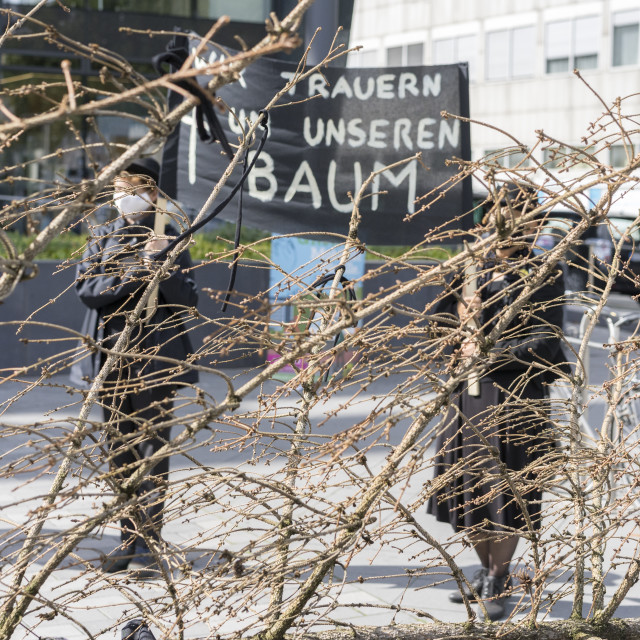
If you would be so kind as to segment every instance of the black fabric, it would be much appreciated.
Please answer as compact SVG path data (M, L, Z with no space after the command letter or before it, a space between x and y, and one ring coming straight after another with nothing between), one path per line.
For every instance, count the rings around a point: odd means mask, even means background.
M174 385L136 388L132 385L139 377L139 372L135 366L126 366L110 373L100 394L104 418L107 428L107 439L109 451L109 465L117 482L123 482L133 475L139 464L156 453L170 438L170 428L157 426L172 417ZM165 457L150 469L134 493L138 498L135 512L131 517L121 518L121 539L123 546L130 548L134 546L137 537L144 545L144 537L159 539L161 529L167 478L169 471L169 458Z
M125 313L134 307L150 273L138 256L154 223L152 217L143 225L128 226L122 218L103 226L88 242L82 259L77 268L75 290L87 309L81 332L101 344L113 346L115 337L124 326ZM137 353L185 360L193 351L185 324L187 316L184 308L196 307L197 301L197 288L190 270L192 266L190 254L186 250L177 259L176 268L168 279L160 281L157 308L149 323L134 330L130 347L131 354L127 361L135 359ZM152 358L143 360L140 373L147 382L168 377L172 383L192 383L198 380L198 373L190 369L177 373L174 366ZM71 367L71 381L82 387L87 387L100 371L101 353L90 351ZM168 225L165 234L176 235L176 230Z
M196 121L198 133L200 140L206 143L220 142L229 159L233 158L233 152L230 146L225 133L220 124L212 104L213 96L201 86L195 78L180 80L173 80L174 84L189 92L199 100L196 110ZM163 65L168 64L171 72L177 72L183 65L189 55L188 45L189 41L186 35L178 34L167 45L165 52L155 56L152 61L154 67L159 75L163 75Z
M458 390L458 395L446 417L446 427L437 440L437 455L434 471L434 483L441 479L442 484L430 498L427 510L442 522L449 522L455 531L476 527L487 530L525 529L525 519L501 468L504 463L524 498L531 521L539 528L542 492L533 475L525 471L539 456L549 452L551 443L548 438L546 416L539 410L546 397L545 389L536 384L527 385L522 393L508 397L490 377L481 381L480 397L470 396L466 391ZM499 456L492 455L492 448Z
M230 277L225 297L222 308L222 312L225 313L234 287L237 274L238 262L240 255L238 250L240 242L242 223L243 193L243 189L241 185L239 194L234 242L234 255ZM243 174L247 176L248 156L247 150L245 151L243 163Z
M155 185L158 183L160 171L160 165L154 158L139 158L127 166L126 171L132 174L141 174L152 179Z
M539 288L490 351L486 371L481 381L480 397L470 396L464 388L459 388L444 419L444 426L437 439L437 454L434 472L433 489L427 508L440 521L449 522L456 531L472 527L493 530L525 527L523 515L501 470L501 465L506 465L523 496L535 526L539 527L541 490L536 478L526 470L538 457L552 451L552 439L548 436L546 383L560 372L570 370L563 352L558 331L562 326L564 285L561 271L557 271ZM483 303L479 321L485 335L493 329L501 316L515 301L539 265L537 259L524 252L507 261L489 260L480 271L478 291ZM458 320L456 291L461 296L462 277L454 277L445 284L451 292L439 301L435 310L444 317L450 316L454 327ZM548 373L549 365L556 373Z
M252 161L251 166L247 167L248 154L245 153L242 177L233 189L230 196L210 214L203 219L198 225L194 225L182 234L163 251L156 255L156 259L163 257L183 239L203 226L224 210L236 192L240 190L237 213L234 249L235 253L228 287L221 311L225 313L235 282L238 265L238 251L242 219L242 188L249 173L255 164L265 143L268 132L267 123L268 116L266 112L262 112L263 137ZM189 79L182 81L174 81L177 85L189 92L198 99L195 116L198 135L200 140L208 144L217 141L221 144L228 158L233 160L234 154L213 107L212 96L199 85L197 79ZM177 175L180 129L178 125L171 134L163 152L163 160L161 188L172 198L177 197ZM189 41L185 35L177 34L167 46L166 51L153 58L153 63L157 72L162 75L164 65L169 65L171 73L179 70L185 63L189 55L188 47ZM180 104L182 97L176 92L170 92L168 100L170 110Z
M161 168L158 186L162 192L170 199L177 199L177 183L178 149L180 133L180 128L176 127L168 136L163 147ZM177 92L173 91L169 91L168 98L168 111L171 112L181 104L183 96Z
M175 365L158 360L155 356L184 361L193 351L185 327L185 308L196 307L197 289L189 270L192 265L188 252L183 252L176 261L176 267L171 276L159 283L156 310L147 323L141 321L134 329L125 353L119 357L101 389L100 398L104 413L110 468L118 484L132 476L140 462L151 456L169 440L170 429L159 425L171 417L172 397L177 384L197 382L197 372L188 370L178 373ZM134 224L128 224L121 218L99 229L95 236L89 239L82 259L77 268L76 293L87 308L82 332L107 349L113 348L126 324L126 314L134 309L151 273L141 254L152 232L155 217L151 214ZM161 531L166 479L169 471L169 459L165 458L153 467L136 489L138 500L136 510L120 521L123 547L130 549L145 537L158 538ZM97 375L106 357L102 351L90 351L72 366L71 380L81 386L88 386ZM177 235L170 225L166 230L167 235Z
M472 223L471 179L453 180L459 166L451 158L470 159L470 124L442 115L443 111L468 117L468 76L466 63L426 67L404 67L372 69L328 67L299 80L270 112L270 136L246 190L243 215L246 225L279 233L323 232L346 234L353 205L350 195L356 195L368 175L421 152L425 166L415 161L378 173L358 206L362 218L357 238L372 244L413 244L429 230L448 224L450 229L469 229ZM256 116L297 72L296 64L262 57L243 70L239 80L219 88L217 94L231 110L219 120L231 141L243 136L246 120L255 122ZM229 161L215 146L200 143L192 131L197 123L186 117L180 124L177 171L177 198L187 210L199 211L210 196ZM207 44L201 57L218 62L235 53ZM234 182L229 181L220 191L220 198L228 195ZM233 222L234 214L228 208L219 217ZM202 42L194 36L192 47Z
M190 236L216 217L224 210L244 184L247 178L257 161L267 139L269 131L268 126L268 116L267 112L262 111L260 124L263 129L262 136L258 147L254 154L250 164L245 168L241 177L229 194L213 211L198 222L191 226L170 242L169 246L158 252L154 255L154 259L158 260L165 256L181 241L185 238Z
M560 331L563 325L564 312L562 299L565 290L562 269L557 269L540 288L534 291L520 313L503 333L489 353L490 364L486 375L507 385L513 375L525 372L538 379L539 384L552 381L562 374L569 374L571 370L561 346ZM483 304L479 323L485 335L489 334L504 311L512 305L541 264L540 259L523 252L504 262L491 258L483 265L479 265L478 288ZM445 294L435 306L434 312L442 317L450 317L455 327L458 321L457 300L462 294L462 276L448 278L444 284Z
M121 636L122 640L155 640L155 637L148 627L145 622L140 619L133 619L124 625L121 632Z

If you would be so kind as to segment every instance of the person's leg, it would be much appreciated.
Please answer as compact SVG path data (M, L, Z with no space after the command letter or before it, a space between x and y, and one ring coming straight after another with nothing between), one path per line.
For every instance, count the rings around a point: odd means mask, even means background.
M490 560L490 542L486 534L476 533L467 534L467 538L473 547L481 563L481 568L473 573L469 581L476 593L481 594L484 582L484 578L488 575ZM461 603L464 601L462 595L458 589L449 593L449 601L456 603ZM466 585L463 585L463 592L470 601L475 601L475 596Z
M111 439L109 444L110 452L110 467L117 481L121 483L129 479L135 469L135 465L138 458L132 445L126 443L130 439L135 431L135 424L130 421L124 420L120 420L118 430L122 437ZM137 535L137 528L133 519L129 516L120 518L120 535L122 547L133 548Z
M129 478L133 470L137 457L133 448L130 443L130 439L135 430L135 424L125 418L131 413L131 407L126 393L123 393L114 376L107 383L101 395L101 401L107 437L107 445L109 453L109 467L117 484ZM102 564L102 569L110 573L126 570L135 552L135 543L137 535L135 523L130 517L120 517L120 545L108 555Z
M139 579L158 578L167 571L171 570L163 555L156 555L161 550L152 541L159 542L163 521L164 504L169 470L169 457L166 456L156 462L152 468L147 471L137 490L138 501L141 508L136 515L136 522L139 526L135 549L135 557L129 567L133 576ZM162 427L162 422L171 419L173 406L172 391L166 387L137 394L132 402L140 408L134 413L139 425L135 447L136 457L143 463L157 453L170 439L170 427Z
M491 558L490 554L491 542L487 535L488 534L474 533L467 536L483 567L488 570L490 566L490 562Z
M502 534L495 532L488 541L489 569L483 584L481 596L486 612L486 619L494 621L504 617L506 610L506 600L508 596L510 584L509 569L511 560L515 552L518 542L518 535ZM483 615L482 609L478 614Z
M488 543L489 571L489 575L501 577L509 573L510 564L517 546L519 538L517 535L507 535L503 537L496 537Z
M138 460L143 461L154 455L170 438L170 427L158 427L162 422L172 418L173 398L173 388L165 386L132 396L132 404L135 411L134 415L139 424L138 433L139 437L135 444L135 453ZM164 457L149 470L137 490L143 508L140 513L140 528L143 535L139 539L144 547L143 537L149 537L159 541L162 526L165 494L169 471L169 457Z
M123 482L131 475L136 459L136 454L130 443L131 436L135 431L135 424L126 418L132 413L132 406L120 375L114 371L107 379L101 395L102 409L106 428L110 470L118 481ZM120 519L121 528L120 536L123 547L131 546L135 541L135 526L131 518L124 517Z

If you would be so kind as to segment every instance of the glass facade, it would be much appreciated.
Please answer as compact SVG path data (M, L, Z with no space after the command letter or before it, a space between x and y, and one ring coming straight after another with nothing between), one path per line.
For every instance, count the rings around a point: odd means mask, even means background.
M640 27L640 23L636 23L619 25L614 26L613 35L613 66L621 66L638 64L638 55Z
M472 34L468 35L437 39L433 41L433 64L450 64L463 62L467 62L469 66L469 75L472 82L475 78L477 52L477 36Z
M491 149L485 151L485 158L490 161L494 161L499 165L506 168L522 168L530 166L531 162L528 153L525 153L520 150L511 148L503 148L501 149Z
M233 21L255 23L264 23L270 12L284 3L267 0L253 0L241 2L234 0L64 0L64 5L72 9L114 12L127 12L168 16L215 19L223 15L229 16ZM4 0L0 5L15 8L21 5L30 9L33 6L23 0ZM50 0L49 5L53 6L57 4L54 0Z
M546 25L546 60L545 69L548 74L567 72L577 69L581 70L594 69L598 67L598 54L600 43L600 18L596 16L587 16L568 20L552 22Z
M386 62L387 66L392 66L396 67L405 66L418 66L423 64L423 43L413 43L415 44L404 45L386 48Z
M512 29L510 32L511 40L511 77L515 79L530 77L534 75L535 67L534 63L535 59L535 27L531 26L525 26Z
M391 66L395 67L402 66L403 62L403 46L398 46L396 47L391 47L387 49L387 66Z
M199 17L217 18L222 15L227 15L233 20L251 23L258 23L263 24L271 9L271 2L268 0L251 0L251 2L238 2L238 0L198 0L196 4L197 13Z
M66 12L53 0L37 12L38 20L54 26L61 33L81 43L92 42L126 60L140 73L152 78L157 75L151 64L152 57L164 51L169 36L147 36L146 31L171 31L175 28L205 34L220 15L229 15L233 21L219 32L216 39L223 46L238 48L237 33L249 47L264 37L264 21L271 11L283 17L296 5L296 0L120 0L63 0L70 12ZM23 196L42 189L89 178L103 165L123 152L129 144L146 133L145 108L131 101L117 107L123 113L110 115L106 113L85 119L78 118L34 128L28 131L0 153L3 175L12 177L10 182L0 180L0 201ZM78 101L94 99L97 95L90 90L115 89L115 85L103 84L99 76L103 63L62 50L40 37L31 37L26 40L8 39L0 51L0 99L9 110L22 116L42 113L59 102L66 92L61 66L62 59L70 59L73 77L90 91L78 96ZM348 18L343 24L348 38L353 0L342 0L340 4L340 19ZM0 0L0 5L23 14L33 8L33 3ZM21 29L21 33L37 33L40 28L26 25ZM298 61L301 49L290 57ZM138 31L129 34L123 28Z
M496 81L530 77L534 75L535 45L535 30L533 26L527 26L486 33L486 79Z
M625 167L633 158L635 154L633 145L624 145L620 144L618 145L611 145L610 150L610 158L609 160L612 167L617 168Z

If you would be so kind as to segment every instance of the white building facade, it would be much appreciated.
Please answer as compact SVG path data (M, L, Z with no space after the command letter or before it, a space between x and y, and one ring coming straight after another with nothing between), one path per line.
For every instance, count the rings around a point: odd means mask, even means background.
M599 144L593 147L583 139L604 110L598 96L609 106L619 97L623 98L622 111L630 116L640 113L640 91L640 0L355 0L350 46L362 45L362 51L350 55L349 65L370 67L441 64L468 61L470 69L470 117L508 132L529 149L533 157L553 168L552 151L539 144L536 130L574 146L597 152L599 160L618 167L624 165L630 147L625 148L612 132L610 148L601 134ZM474 158L501 150L501 163L510 167L527 164L510 138L494 129L473 125L471 131L472 154ZM578 69L593 92L572 72ZM630 121L628 127L639 126Z

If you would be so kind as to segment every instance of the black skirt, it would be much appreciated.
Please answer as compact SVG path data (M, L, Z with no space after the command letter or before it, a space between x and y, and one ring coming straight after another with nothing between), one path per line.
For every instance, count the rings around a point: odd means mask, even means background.
M520 496L534 529L539 529L542 493L539 474L530 468L541 456L550 451L551 443L548 433L545 390L537 383L529 384L517 392L508 393L497 379L483 378L479 397L471 396L466 391L461 391L446 415L442 430L437 439L437 456L427 511L442 522L449 522L456 531L473 529L478 532L523 530L528 527L521 506L515 496Z

